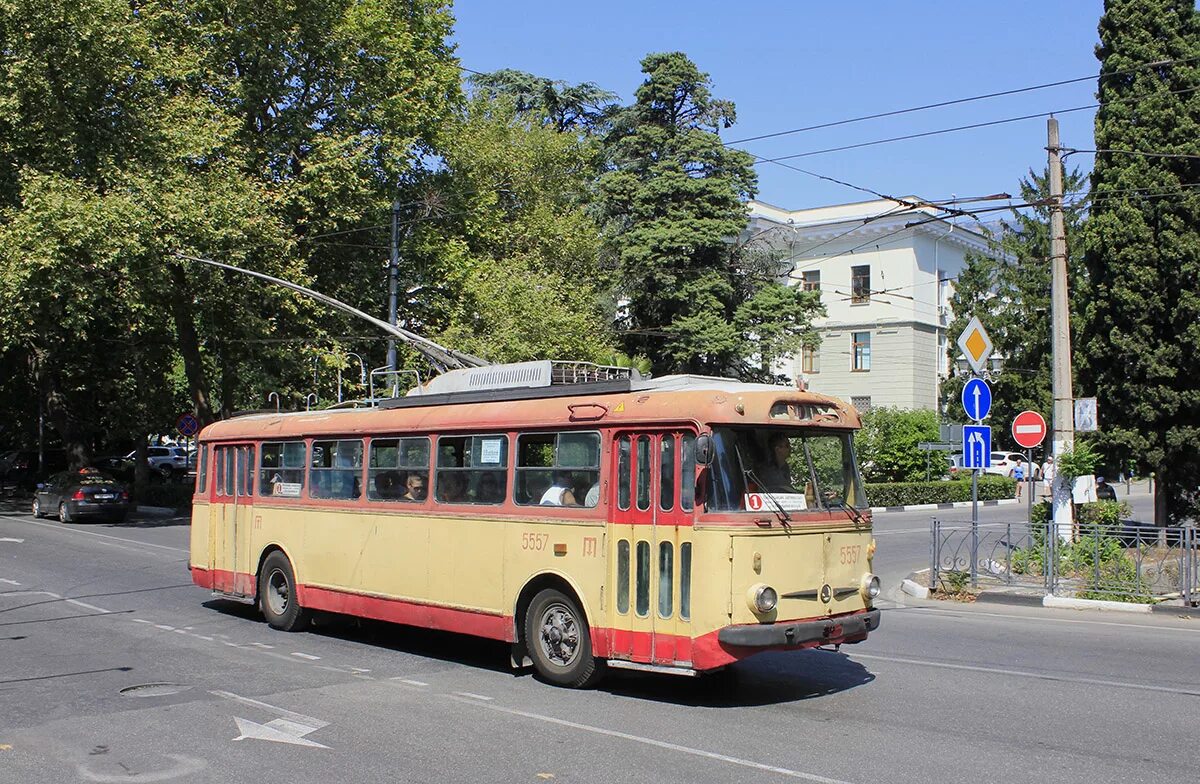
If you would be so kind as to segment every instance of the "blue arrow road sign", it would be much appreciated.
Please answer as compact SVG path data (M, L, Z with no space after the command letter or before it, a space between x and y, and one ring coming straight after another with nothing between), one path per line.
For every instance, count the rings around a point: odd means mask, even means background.
M990 388L984 379L975 377L968 380L962 391L962 401L965 412L969 418L979 421L987 417L991 407L992 397Z
M991 430L990 426L974 425L964 425L963 430L963 467L969 469L983 469L991 466Z

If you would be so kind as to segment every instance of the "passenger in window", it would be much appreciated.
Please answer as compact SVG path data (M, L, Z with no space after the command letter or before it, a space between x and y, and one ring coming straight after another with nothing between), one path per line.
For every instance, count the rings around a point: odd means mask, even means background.
M480 503L500 503L504 501L505 493L503 486L503 475L498 475L493 472L483 473L480 478L476 494L476 501Z
M438 475L438 500L442 502L462 502L466 500L466 481L462 474L455 472L443 472Z
M592 508L597 507L600 490L600 482L597 480L589 489L585 497L584 506L587 508Z
M401 496L402 500L420 502L425 500L427 496L427 481L424 475L417 473L412 473L407 476L405 486L406 492Z
M791 471L788 461L791 454L791 447L790 440L784 432L776 432L769 439L767 461L755 472L764 485L763 489L769 492L792 493L796 492L792 484Z
M393 499L398 497L399 478L395 472L391 471L382 471L377 474L374 479L375 493L378 498L385 499Z
M552 485L543 493L539 505L564 506L579 506L572 488L569 475L564 472L555 472Z

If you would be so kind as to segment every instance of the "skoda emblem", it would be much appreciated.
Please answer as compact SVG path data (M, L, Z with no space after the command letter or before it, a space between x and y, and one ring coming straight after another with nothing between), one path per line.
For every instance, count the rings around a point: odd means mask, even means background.
M820 598L823 603L829 603L831 600L831 588L828 584L824 584L820 590Z

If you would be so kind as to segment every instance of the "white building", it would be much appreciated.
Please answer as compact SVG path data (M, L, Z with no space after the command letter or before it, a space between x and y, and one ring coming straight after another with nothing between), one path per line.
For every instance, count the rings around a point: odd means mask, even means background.
M873 406L937 409L941 382L948 376L947 341L956 339L945 332L951 318L949 304L955 282L968 252L991 253L986 239L979 231L932 217L942 213L934 207L909 208L892 201L881 200L790 211L759 201L750 202L749 238L783 252L790 268L788 284L819 290L828 315L814 322L822 338L819 347L806 350L778 370L793 378L802 377L810 389L840 397L863 411Z

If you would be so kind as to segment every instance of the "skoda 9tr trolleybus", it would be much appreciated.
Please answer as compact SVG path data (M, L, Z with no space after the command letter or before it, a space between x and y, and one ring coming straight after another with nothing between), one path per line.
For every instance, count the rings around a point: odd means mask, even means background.
M272 628L302 630L313 611L326 611L509 641L515 666L530 664L549 682L576 687L594 682L605 666L686 674L716 670L758 652L861 642L879 625L871 523L851 440L860 420L854 410L836 399L791 388L688 375L643 379L635 371L545 361L455 370L369 408L246 414L204 428L191 527L190 568L194 582L223 596L256 603Z

